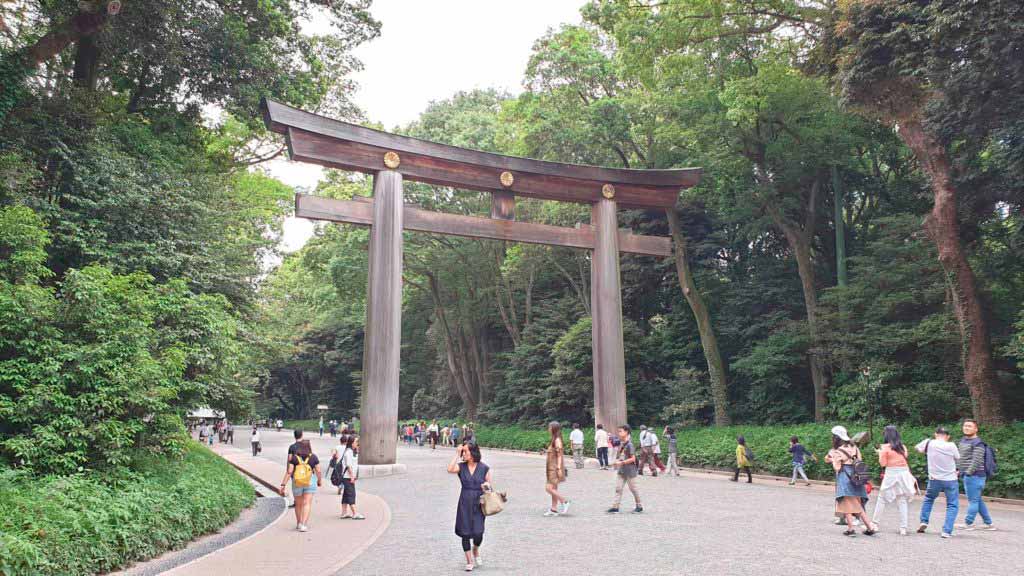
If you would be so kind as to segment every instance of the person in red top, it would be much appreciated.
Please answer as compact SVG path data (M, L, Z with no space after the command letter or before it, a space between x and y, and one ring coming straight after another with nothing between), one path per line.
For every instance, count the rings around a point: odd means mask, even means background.
M902 441L896 426L890 425L885 427L883 434L884 443L875 451L878 455L880 467L885 468L885 474L881 485L872 517L872 521L877 524L886 505L896 502L900 513L900 525L899 534L906 536L908 527L908 511L909 503L917 493L917 483L910 471L908 461L909 451Z

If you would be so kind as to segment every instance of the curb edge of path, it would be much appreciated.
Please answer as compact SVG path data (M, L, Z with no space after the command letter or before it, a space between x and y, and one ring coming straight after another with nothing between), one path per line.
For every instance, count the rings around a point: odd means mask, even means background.
M362 490L359 497L377 501L382 511L381 519L377 526L367 539L360 543L324 568L323 574L331 575L335 574L361 555L381 537L391 524L392 514L390 507L382 497ZM248 542L252 539L261 535L266 531L288 521L289 508L285 506L280 515L256 532L226 546L215 550L169 569L175 573L183 571L192 565L202 561L208 561L212 558L232 550L237 546ZM254 472L247 469L242 465L231 460L217 450L211 450L219 457L230 464L242 474L266 488L277 497L277 489L267 481Z
M390 527L392 516L390 507L384 499L374 494L368 492L362 491L359 497L369 497L380 501L384 512L382 520L377 528L364 543L352 550L350 553L330 567L328 574L332 575L336 574L371 547L383 534Z
M255 532L226 546L213 550L206 554L192 559L187 562L174 566L163 572L161 574L174 571L182 570L198 562L206 560L210 558L258 536L273 527L279 522L288 514L289 508L285 505L279 516Z

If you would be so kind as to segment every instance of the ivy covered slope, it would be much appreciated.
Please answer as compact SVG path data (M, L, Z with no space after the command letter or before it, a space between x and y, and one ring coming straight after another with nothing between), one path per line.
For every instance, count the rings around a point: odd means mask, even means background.
M731 469L735 463L735 438L742 434L757 457L755 468L757 472L774 475L789 476L792 470L788 449L790 436L795 435L819 458L818 462L809 461L805 468L809 477L824 480L833 480L832 467L822 460L830 447L831 437L828 427L810 424L787 426L743 426L687 428L677 431L680 464L687 467L721 469ZM997 451L999 473L987 483L986 495L1024 498L1024 422L987 431L982 437ZM476 430L476 437L481 446L529 451L542 450L547 444L549 436L542 427L528 429L515 426L479 426ZM904 441L912 445L931 435L934 426L906 426L900 428ZM912 470L918 478L926 478L924 457L915 453L911 457ZM585 448L588 456L594 457L593 429L585 429ZM876 478L880 471L877 460L867 448L865 458ZM866 426L853 424L849 428L853 431L865 430ZM634 443L639 443L638 433L634 429ZM876 434L880 434L881 425L876 424ZM955 424L948 424L948 429L957 429ZM661 440L661 429L655 430Z
M240 511L251 504L255 496L252 486L225 461L198 444L191 441L180 456L156 454L138 458L130 466L114 474L41 475L25 470L0 469L0 573L7 575L88 575L106 572L184 545L197 536L217 530L237 517Z

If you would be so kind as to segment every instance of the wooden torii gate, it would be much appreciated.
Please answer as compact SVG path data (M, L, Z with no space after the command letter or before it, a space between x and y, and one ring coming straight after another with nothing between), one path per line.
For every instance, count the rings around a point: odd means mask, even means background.
M627 422L619 260L619 251L658 256L672 255L670 238L638 235L618 230L618 207L673 208L680 189L696 185L700 181L701 169L635 170L564 164L481 152L383 132L305 112L274 101L265 100L260 104L267 129L285 135L291 159L374 175L373 199L348 201L296 194L296 217L370 226L368 298L365 338L361 421L362 449L360 464L393 464L396 458L401 320L403 230L592 249L592 325L595 422L610 427ZM492 193L491 219L433 212L403 205L402 179ZM591 204L591 225L571 228L515 221L515 196Z

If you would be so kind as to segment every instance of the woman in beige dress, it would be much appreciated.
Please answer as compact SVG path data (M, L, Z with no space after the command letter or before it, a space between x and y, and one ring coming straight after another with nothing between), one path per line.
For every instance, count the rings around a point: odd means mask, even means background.
M556 516L567 513L571 502L558 492L558 486L565 478L564 453L564 446L560 422L554 421L549 424L550 439L546 451L546 484L545 489L551 498L551 506L544 516Z

